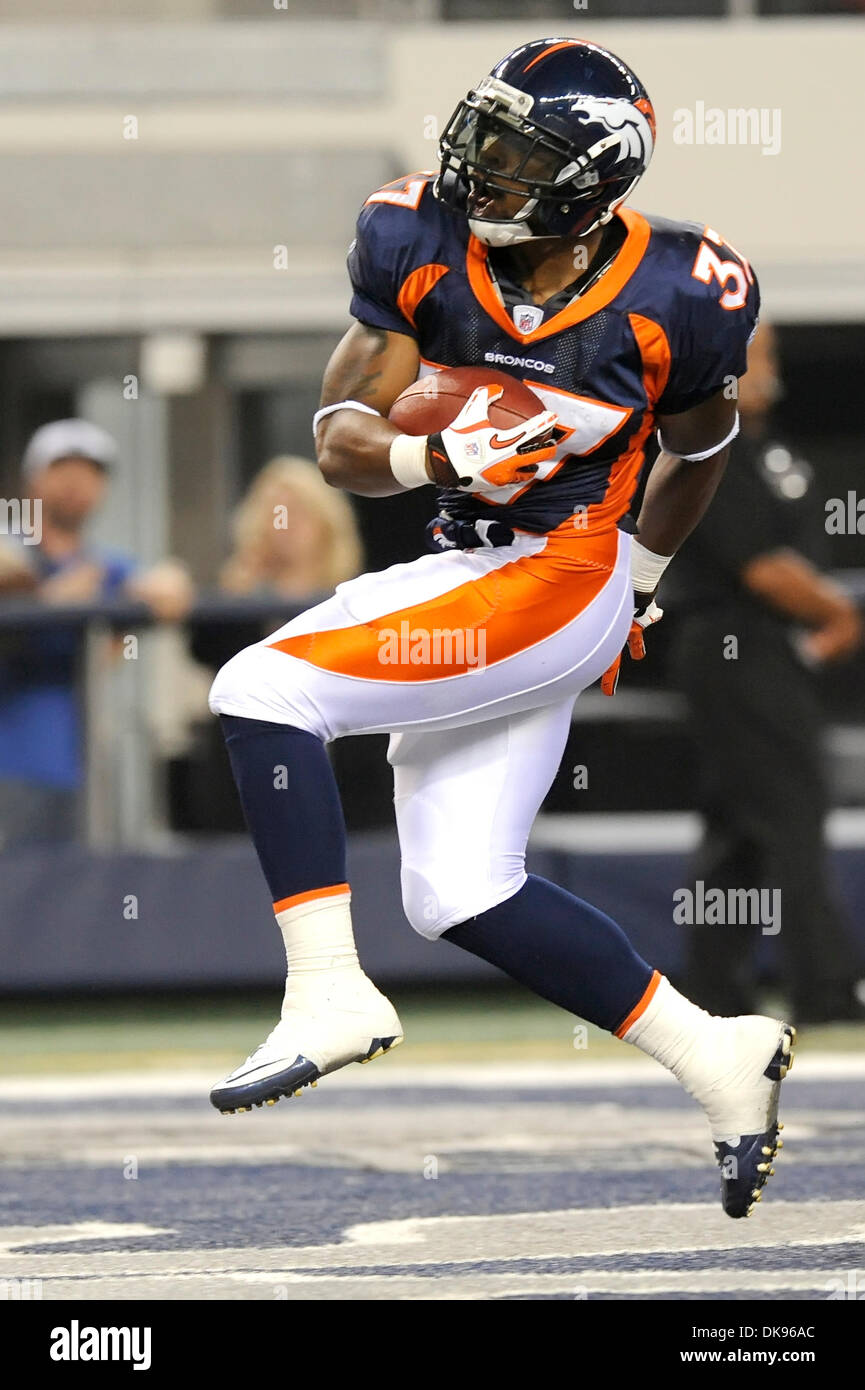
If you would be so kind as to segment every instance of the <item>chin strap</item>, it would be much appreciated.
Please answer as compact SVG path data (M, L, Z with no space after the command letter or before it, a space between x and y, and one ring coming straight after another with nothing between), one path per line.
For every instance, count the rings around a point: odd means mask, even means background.
M534 232L528 224L532 214L538 205L535 198L525 220L495 221L469 217L468 224L473 235L485 244L496 249L524 243L530 240L545 240L560 241L565 238L544 232ZM584 237L609 222L621 200L601 213L594 222L579 234Z
M525 222L494 222L469 217L468 222L472 234L484 244L494 248L502 248L524 243L538 238Z

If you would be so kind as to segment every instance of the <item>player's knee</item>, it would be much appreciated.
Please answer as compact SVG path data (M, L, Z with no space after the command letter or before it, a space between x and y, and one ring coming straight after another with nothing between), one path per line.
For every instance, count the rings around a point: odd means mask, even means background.
M310 733L324 741L330 736L326 721L317 703L311 699L298 675L298 663L284 662L274 667L273 654L260 643L246 648L233 657L218 671L210 690L209 707L213 713L282 724Z
M234 656L220 668L212 684L209 695L209 708L215 714L237 712L237 707L247 702L253 687L250 668L251 664L248 654L253 648L246 648Z
M403 909L412 928L427 939L435 940L450 928L487 911L513 895L525 881L524 865L508 866L507 872L491 872L489 864L482 861L462 864L442 860L437 863L420 866L403 864L401 875Z
M433 940L446 928L442 923L442 901L432 881L426 874L415 869L403 866L401 877L403 907L405 915L413 929L421 935Z

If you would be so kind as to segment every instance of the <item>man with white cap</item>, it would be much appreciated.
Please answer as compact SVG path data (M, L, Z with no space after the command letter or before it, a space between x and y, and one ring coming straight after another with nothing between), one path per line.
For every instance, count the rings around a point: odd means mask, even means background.
M121 595L147 603L156 617L169 621L181 619L191 604L192 588L186 572L177 562L167 561L142 572L132 557L94 545L86 536L86 525L103 501L118 460L117 442L103 428L82 419L66 419L43 425L30 439L22 459L22 493L31 501L32 536L0 536L0 594L29 594L49 604L87 603ZM10 633L0 635L0 844L35 839L64 839L75 834L77 794L81 779L81 717L76 688L79 633L69 626Z

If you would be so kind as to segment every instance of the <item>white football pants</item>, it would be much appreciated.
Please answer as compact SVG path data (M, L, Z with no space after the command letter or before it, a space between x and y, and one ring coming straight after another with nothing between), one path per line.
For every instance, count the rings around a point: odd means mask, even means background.
M234 657L217 673L209 705L217 713L287 724L327 741L349 734L391 732L389 759L394 769L396 819L401 849L404 910L414 929L429 939L511 897L525 883L525 848L532 823L556 773L566 741L574 698L602 675L625 645L633 613L629 535L616 529L585 537L566 524L547 536L519 534L511 546L435 554L340 584L334 595Z

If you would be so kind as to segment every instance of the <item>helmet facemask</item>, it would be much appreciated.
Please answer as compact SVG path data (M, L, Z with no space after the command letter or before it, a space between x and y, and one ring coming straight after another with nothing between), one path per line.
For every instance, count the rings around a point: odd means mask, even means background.
M487 77L457 106L442 135L439 148L442 166L433 191L439 199L455 209L467 213L471 232L490 246L509 246L535 238L585 235L609 220L614 210L638 180L634 177L623 190L620 173L600 168L611 142L603 140L577 155L571 138L537 126L527 115L534 103L530 96L495 78Z

